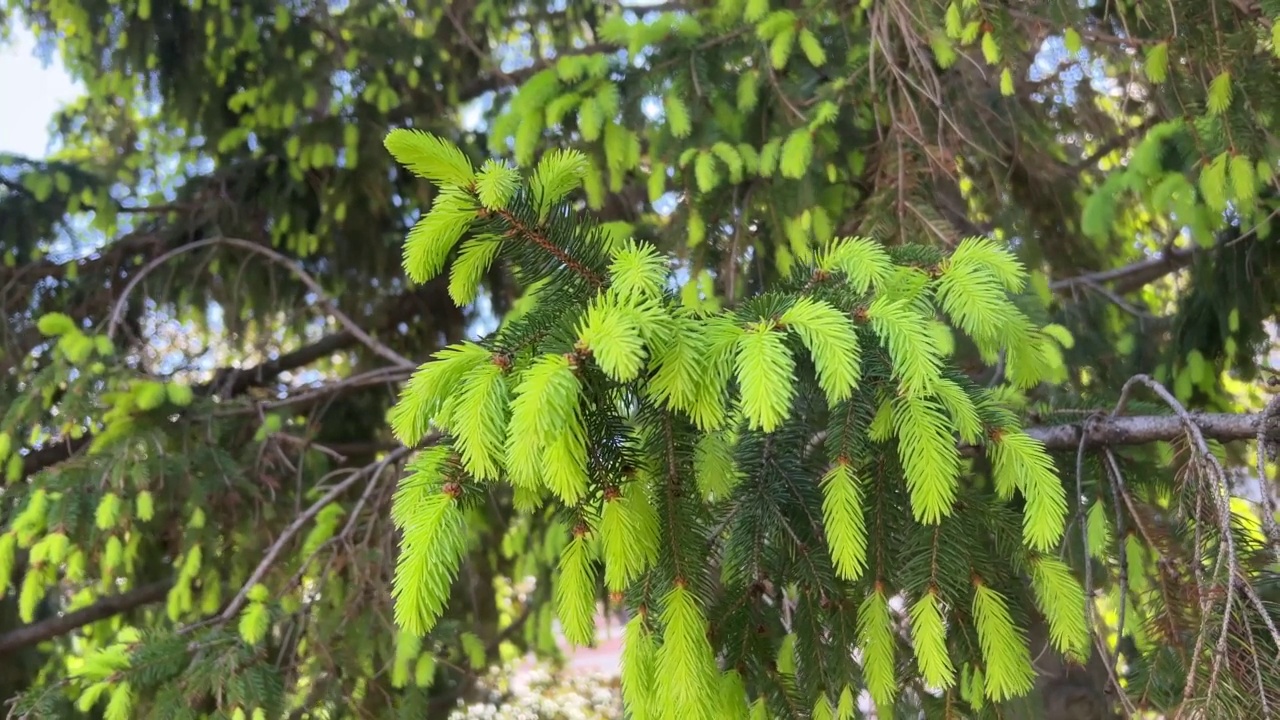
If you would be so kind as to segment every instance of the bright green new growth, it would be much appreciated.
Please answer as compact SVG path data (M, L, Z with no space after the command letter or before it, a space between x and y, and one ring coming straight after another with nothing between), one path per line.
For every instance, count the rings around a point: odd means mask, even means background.
M595 622L596 577L593 567L593 554L586 528L579 528L561 555L559 567L560 575L556 587L556 606L565 636L572 643L583 646L591 645L594 636Z
M457 304L462 306L474 301L481 281L501 248L501 239L482 236L470 239L463 242L451 271L449 290L451 299Z
M771 432L778 428L788 415L794 393L794 360L785 346L782 336L768 324L762 322L755 324L739 337L736 359L736 374L741 394L741 407L749 422L749 429Z
M402 481L393 501L393 520L402 534L400 555L398 560L393 591L396 623L407 632L424 636L440 617L464 552L466 539L462 511L457 507L456 487L439 483L446 459L442 449L432 449L418 458Z
M613 260L610 266L611 290L623 303L632 303L642 299L658 298L662 294L667 277L668 270L666 261L653 246L638 244L634 239L628 239L613 253Z
M395 160L417 175L441 186L463 186L473 181L475 177L474 169L469 159L452 143L423 131L402 129L389 133L384 144Z
M533 196L537 205L539 220L545 219L548 212L568 194L579 187L587 166L587 158L578 151L552 150L546 154L535 170L531 183Z
M1063 654L1074 658L1079 662L1084 662L1090 654L1090 636L1083 614L1079 611L1085 600L1083 588L1067 564L1055 557L1041 554L1031 564L1031 575L1037 603L1049 623L1050 639L1054 647Z
M499 474L505 437L508 406L508 390L502 367L493 361L478 365L465 374L450 401L451 419L450 429L453 435L465 469L477 479L495 480Z
M830 403L838 403L850 397L857 382L860 370L860 358L856 334L851 319L827 303L801 297L780 318L781 323L797 334L812 354L817 372L818 382Z
M895 646L894 630L887 597L881 587L875 587L865 598L858 610L857 627L859 647L862 651L863 675L866 687L879 708L883 711L888 711L897 695L898 687L895 668Z
M734 449L730 438L722 431L713 431L701 435L698 440L694 456L695 478L700 494L706 499L728 497L742 478L736 466L733 455Z
M928 330L929 316L922 312L917 303L905 298L893 299L888 295L876 297L866 311L872 327L886 347L891 358L896 377L900 380L904 394L914 396L928 393L942 372L942 360L935 341Z
M442 142L393 132L387 143L400 161L442 186L435 204L405 243L405 268L416 281L438 275L451 260L450 294L459 301L471 299L493 262L509 262L522 282L536 288L493 336L448 347L415 372L390 416L396 434L405 444L435 443L419 453L395 497L392 517L403 535L394 585L397 624L412 637L432 632L464 553L465 510L506 482L515 488L515 508L551 515L575 532L559 552L554 608L569 641L590 644L600 585L636 611L626 630L621 690L631 717L692 719L770 715L766 680L744 666L732 639L753 634L749 609L718 605L725 590L748 596L766 580L797 589L807 627L787 631L786 675L817 716L852 717L852 687L865 686L886 712L898 695L899 624L889 600L901 592L909 601L910 649L927 684L953 688L959 667L982 667L981 696L1000 701L1026 692L1034 671L1004 596L977 581L971 595L952 597L955 587L971 587L972 567L938 551L939 534L983 532L978 517L1019 518L1025 546L1038 554L1054 550L1064 530L1067 497L1042 446L1012 425L993 393L969 383L948 361L954 342L943 315L991 357L1004 353L1011 384L1034 383L1053 376L1056 348L1009 298L1027 284L1023 267L989 240L966 240L948 259L921 247L887 248L867 238L833 239L793 268L791 284L723 310L689 303L672 282L673 262L645 242L604 233L570 209L587 167L580 152L554 150L539 160L529 180L505 164L485 163L477 174ZM1083 594L1065 567L1035 554L1029 577L1058 651L1078 657L1084 653ZM843 638L850 660L859 651L861 671L816 667L799 653L821 637ZM899 543L932 537L933 576L926 585L904 570ZM959 444L981 446L991 461L992 483L972 483ZM989 559L1013 574L1029 567L1023 551ZM977 632L978 648L947 640L957 626ZM705 155L733 171L728 146ZM1026 502L1020 512L1004 507L1016 490ZM855 603L841 612L838 596Z
M999 593L978 581L974 586L973 614L982 651L986 663L984 677L984 690L989 697L998 701L1019 696L1030 690L1035 677L1026 642L1012 621L1005 598Z
M941 601L935 591L931 590L923 594L911 608L910 615L912 639L918 666L922 677L930 686L943 689L950 687L955 683L955 672L946 644L946 630L942 613Z
M525 371L515 392L506 444L507 467L513 482L526 487L539 486L543 471L542 464L545 454L566 435L574 435L577 422L578 383L570 368L568 358L560 355L544 355Z
M624 706L633 720L649 720L658 716L658 708L655 702L654 693L657 646L653 636L646 627L646 616L642 612L632 617L625 626L621 662L620 680Z
M992 462L996 491L1001 497L1008 498L1015 487L1022 492L1026 500L1023 533L1026 544L1033 549L1050 550L1061 540L1067 510L1065 491L1040 443L1019 430L1007 429L999 432L987 446Z
M390 415L390 422L397 439L408 446L414 444L427 433L433 422L439 425L447 423L446 404L453 392L466 374L479 365L490 360L490 352L472 342L443 349L432 356L434 361L423 364L410 379L401 395L401 400L393 409Z
M837 573L842 577L850 580L859 578L865 569L867 546L867 533L864 517L863 495L859 482L847 460L840 458L822 480L823 502L823 517L832 559Z
M579 344L585 350L589 350L607 375L620 382L627 382L635 379L643 366L646 356L640 325L644 320L643 315L631 306L622 304L610 295L600 295L592 302L579 327Z
M900 458L905 474L916 520L933 525L950 512L958 489L960 457L945 413L940 403L905 394L896 399L892 407L894 431L899 439L898 448Z
M600 524L600 533L605 564L605 585L612 592L621 592L653 566L658 557L660 536L659 519L653 506L643 489L637 483L629 483L620 490L606 490L604 506Z
M405 247L404 268L410 279L419 283L424 283L436 277L443 269L452 250L474 221L480 208L472 196L457 188L445 187L436 197L431 210L410 230Z
M662 623L666 627L657 655L655 689L664 720L711 720L717 716L715 709L717 674L713 651L707 639L707 621L694 597L687 588L677 585L663 600Z

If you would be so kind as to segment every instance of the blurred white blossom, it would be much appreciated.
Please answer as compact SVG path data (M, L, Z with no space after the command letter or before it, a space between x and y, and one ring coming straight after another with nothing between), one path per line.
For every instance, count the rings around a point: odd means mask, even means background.
M543 665L524 671L494 672L484 684L485 700L454 710L449 720L611 720L622 717L622 709L616 676L575 672L555 673Z

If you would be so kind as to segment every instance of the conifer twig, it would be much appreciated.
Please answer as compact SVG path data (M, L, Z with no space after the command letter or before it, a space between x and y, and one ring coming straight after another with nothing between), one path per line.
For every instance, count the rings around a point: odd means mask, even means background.
M554 257L566 267L584 279L597 290L604 284L604 278L575 259L563 249L553 243L546 235L537 228L529 227L511 212L506 210L494 210L493 213L503 218L511 227L510 232L526 238Z
M1214 649L1207 694L1212 698L1227 649L1229 623L1237 587L1236 578L1241 577L1231 528L1230 489L1227 485L1225 470L1211 452L1200 428L1182 404L1161 384L1143 373L1132 377L1124 384L1113 417L1122 411L1135 386L1145 385L1173 410L1188 440L1193 442L1191 468L1198 473L1195 547L1200 547L1203 528L1199 515L1200 503L1205 491L1211 492L1215 510L1218 516L1220 539L1218 553L1213 569L1213 578L1226 566L1226 590L1221 627ZM1187 684L1183 694L1184 703L1192 697L1196 683L1196 671L1205 642L1211 629L1209 623L1214 597L1202 575L1200 562L1194 564L1202 615L1201 626L1192 654ZM1120 470L1111 449L1107 448L1105 452L1113 479L1120 480ZM1138 516L1131 507L1135 522Z
M1185 433L1184 420L1177 415L1109 416L1103 414L1091 422L1025 426L1022 431L1039 441L1050 451L1074 451L1083 443L1087 449L1108 446L1132 446L1175 440ZM1273 442L1280 441L1280 417L1270 421L1266 413L1206 413L1188 412L1187 416L1205 439L1226 442L1255 439L1261 436ZM828 432L822 429L810 438L807 453L825 441ZM961 450L971 453L976 449L965 445Z
M1128 569L1126 540L1117 521L1117 534L1119 577L1119 587L1115 630L1117 639L1116 647L1111 652L1104 652L1104 660L1110 668L1115 668L1119 661L1121 646L1119 640L1124 634L1129 589L1128 584ZM1117 460L1110 448L1104 448L1105 473L1111 480L1117 495L1124 492L1124 500L1127 506L1131 501L1123 484L1123 477ZM1117 520L1121 518L1120 505L1116 502L1116 512ZM1120 697L1128 697L1121 690ZM1134 513L1134 522L1138 522Z
M1083 481L1087 434L1082 432L1076 455L1076 493L1077 507L1076 520L1080 523L1083 552L1084 576L1085 619L1092 639L1106 670L1109 680L1116 690L1118 697L1127 698L1101 635L1097 631L1097 622L1095 617L1093 577L1088 523L1084 508ZM1092 416L1085 424L1096 420L1098 416Z

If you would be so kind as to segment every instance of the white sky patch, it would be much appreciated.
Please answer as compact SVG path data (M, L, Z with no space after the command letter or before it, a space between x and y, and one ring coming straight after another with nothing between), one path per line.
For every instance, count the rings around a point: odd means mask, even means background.
M50 142L49 123L54 112L62 105L83 94L83 89L71 79L56 58L47 67L36 54L34 36L24 27L15 27L10 42L0 47L0 93L5 109L0 115L0 152L14 153L39 158L46 154Z

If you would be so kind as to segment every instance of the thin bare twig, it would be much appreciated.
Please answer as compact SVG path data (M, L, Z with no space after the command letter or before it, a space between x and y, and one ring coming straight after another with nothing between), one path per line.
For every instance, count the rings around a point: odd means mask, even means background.
M379 485L381 480L386 474L387 464L382 464L367 484L364 491L351 510L348 520L338 535L351 548L351 544L346 540L354 529L361 512L374 491Z
M1126 621L1127 601L1128 591L1124 576L1127 571L1127 565L1122 550L1120 557L1122 578L1117 609L1116 632L1117 641L1115 647L1108 658L1104 653L1104 658L1110 668L1115 668L1118 662L1121 649L1120 639L1123 635ZM1104 448L1103 452L1106 462L1106 473L1115 483L1117 489L1123 490L1123 480L1121 470L1113 452L1110 448ZM1117 536L1120 544L1123 548L1125 541L1117 529ZM1125 693L1121 693L1121 697L1126 697ZM1131 706L1128 710L1133 714Z
M1218 517L1220 537L1218 555L1214 563L1213 577L1218 577L1222 567L1226 566L1227 582L1222 621L1214 651L1207 694L1211 697L1215 690L1228 639L1228 628L1237 587L1236 578L1241 577L1231 529L1230 489L1227 485L1225 470L1212 454L1199 425L1185 408L1164 386L1145 375L1136 375L1124 384L1115 413L1121 413L1135 386L1145 385L1173 410L1192 445L1193 454L1191 466L1199 479L1197 494L1206 491L1211 493ZM1209 592L1204 580L1197 580L1201 601L1202 624L1192 654L1187 683L1183 695L1184 703L1193 696L1196 684L1196 672L1202 650L1210 630L1208 620L1214 601L1214 593ZM1115 464L1114 455L1107 449L1111 464ZM1202 520L1198 515L1195 519L1198 531ZM1195 566L1198 573L1200 563L1197 557Z
M1280 561L1280 529L1275 518L1277 510L1266 468L1268 460L1272 458L1271 448L1275 445L1274 440L1267 437L1268 422L1280 416L1280 394L1276 394L1267 404L1262 413L1262 417L1258 423L1256 455L1256 467L1258 475L1260 502L1262 506L1262 525L1273 555Z
M1118 676L1114 661L1105 646L1104 638L1097 630L1097 621L1095 615L1092 564L1090 557L1090 543L1088 531L1088 523L1084 510L1083 477L1087 434L1083 433L1077 448L1076 463L1076 484L1077 518L1081 528L1081 536L1083 549L1085 613L1087 626L1107 672L1109 681L1132 716L1133 710ZM1096 417L1086 420L1086 424L1092 421L1097 421ZM1121 631L1117 630L1117 639Z
M352 319L340 310L320 284L298 263L278 252L261 244L237 238L215 237L196 241L168 251L153 259L136 274L124 288L112 309L108 320L107 335L113 338L121 320L124 307L129 297L138 284L156 269L176 256L202 248L217 245L227 245L259 254L284 267L296 276L313 292L318 296L319 303L348 331L377 354L402 367L416 367L416 365L372 337Z
M250 591L267 573L275 560L294 536L323 509L356 484L372 475L381 473L387 466L398 462L412 452L412 448L402 447L391 452L381 460L358 470L332 488L291 523L271 545L258 565L237 594L220 615L219 619L224 622L233 618L243 606Z

